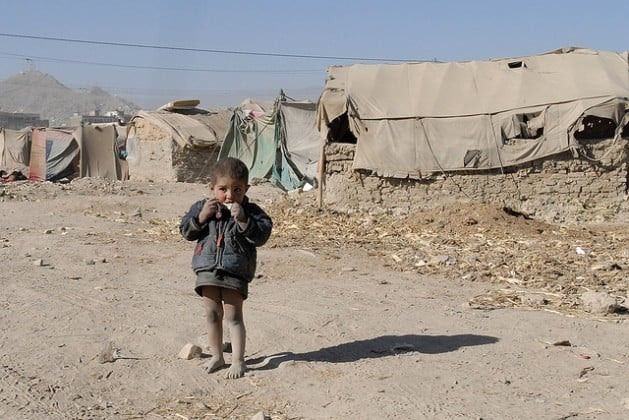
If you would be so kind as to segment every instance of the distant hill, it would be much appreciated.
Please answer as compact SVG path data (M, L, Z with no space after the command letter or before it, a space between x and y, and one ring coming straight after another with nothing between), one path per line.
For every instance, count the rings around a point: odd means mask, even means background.
M11 112L38 113L42 119L48 119L51 126L62 126L67 124L70 117L76 113L85 114L98 110L102 113L111 111L120 110L128 114L133 114L141 108L129 101L112 95L97 86L85 91L75 91L62 84L53 77L49 75L36 70L32 70L20 73L0 83L0 111Z

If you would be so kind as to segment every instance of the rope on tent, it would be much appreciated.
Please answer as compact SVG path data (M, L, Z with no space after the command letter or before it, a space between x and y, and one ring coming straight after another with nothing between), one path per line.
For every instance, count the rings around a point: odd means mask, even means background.
M518 199L522 201L522 195L517 182L513 174L508 174L511 176L507 176L507 175L504 170L504 166L501 155L496 136L495 130L492 129L491 131L493 135L494 145L495 146L498 159L499 162L502 175L508 178L510 178L514 185L518 195ZM490 115L490 119L491 121L491 117ZM493 128L493 123L492 126Z
M438 160L430 143L428 136L425 136L426 140L426 142L430 151L435 162L439 168L443 176L447 179L451 180L468 199L473 200L471 196L470 196L463 190L462 186L458 183L451 177L446 172ZM423 127L423 121L421 118L419 121L422 125Z

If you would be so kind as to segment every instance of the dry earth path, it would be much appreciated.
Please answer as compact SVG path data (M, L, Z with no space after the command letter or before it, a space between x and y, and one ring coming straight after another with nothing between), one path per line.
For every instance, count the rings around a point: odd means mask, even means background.
M530 287L480 275L472 280L464 274L475 271L474 265L434 265L433 256L462 257L461 232L439 226L437 215L422 218L425 229L383 235L378 243L366 233L376 227L385 234L385 218L344 220L342 216L309 209L306 198L287 198L265 185L252 187L251 198L268 208L276 220L277 234L260 252L261 265L245 306L248 374L241 380L225 380L220 372L208 376L200 367L204 360L176 358L185 343L205 344L202 305L192 290L193 277L189 267L192 245L178 236L175 223L192 202L205 194L205 186L192 184L118 183L85 179L67 185L22 183L0 187L0 249L2 294L0 298L0 418L22 419L55 418L115 419L250 418L261 410L269 418L339 419L344 418L623 419L629 417L629 366L627 316L622 313L593 316L575 306L549 305L536 308L517 302L481 310L469 305L476 297ZM417 241L412 253L406 245L395 250L392 245L408 234L436 233L454 250L452 255ZM626 267L599 275L611 284L610 293L626 297ZM440 214L450 214L450 226L485 228L485 240L495 240L478 212L477 224L459 224L458 211L445 209ZM107 342L114 346L114 361L102 364L99 355ZM620 265L626 261L626 244L617 242L613 259ZM597 244L599 232L584 237ZM537 236L539 225L527 221ZM325 226L341 229L333 236Z

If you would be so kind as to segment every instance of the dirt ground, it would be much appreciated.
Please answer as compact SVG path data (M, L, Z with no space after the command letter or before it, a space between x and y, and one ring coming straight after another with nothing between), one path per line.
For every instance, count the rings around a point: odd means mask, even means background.
M209 375L200 368L205 359L182 360L177 355L187 342L205 346L203 307L193 291L194 278L190 266L193 244L180 238L177 221L194 201L208 193L205 185L78 179L68 184L17 182L0 185L1 330L0 351L0 419L221 419L225 418L318 419L438 418L443 419L629 419L629 342L627 304L629 277L629 226L551 226L495 206L472 204L440 208L404 217L344 215L316 208L314 192L286 195L267 185L252 186L250 197L268 210L275 222L273 237L259 252L259 270L245 305L248 373L240 380L223 379L224 370ZM615 300L616 304L607 314L588 305L584 294L595 291ZM113 350L110 360L102 359L109 344Z

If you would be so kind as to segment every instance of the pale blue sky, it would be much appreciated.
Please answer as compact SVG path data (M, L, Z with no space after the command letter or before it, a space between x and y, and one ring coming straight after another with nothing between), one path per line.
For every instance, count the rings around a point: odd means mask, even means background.
M347 58L406 60L465 61L536 54L567 46L577 46L614 51L629 50L628 33L629 0L585 1L579 0L477 1L376 1L324 0L310 1L170 0L82 1L60 0L0 0L0 80L32 67L49 74L65 85L76 90L96 86L133 101L145 109L155 108L173 99L199 98L205 108L236 105L248 97L269 101L282 89L292 98L317 100L324 84L327 66L358 62ZM227 52L186 51L35 39L28 36L89 41L221 51ZM265 53L286 55L338 57L330 58L278 57L234 54L228 52Z

